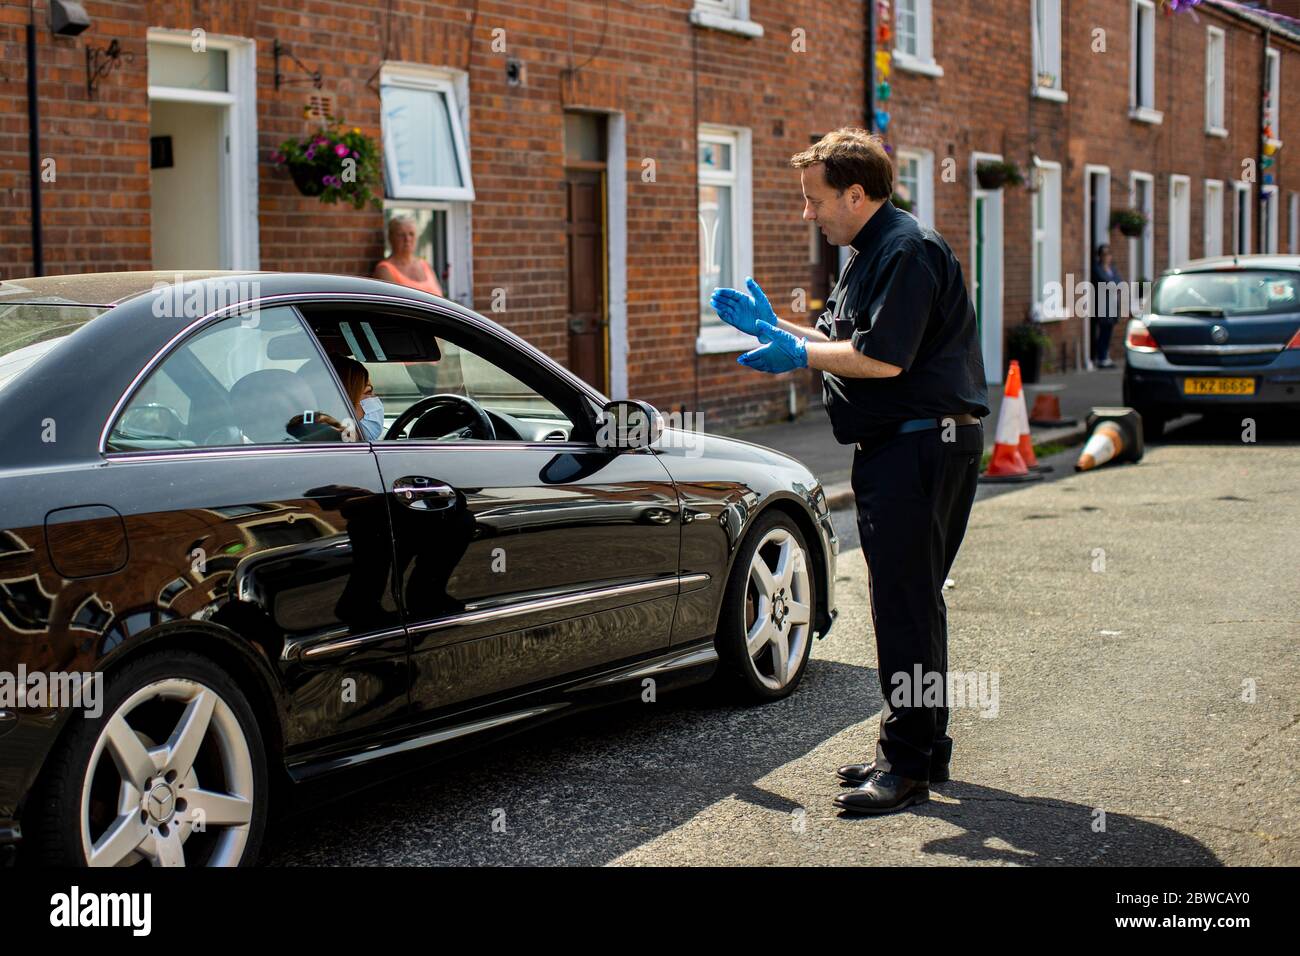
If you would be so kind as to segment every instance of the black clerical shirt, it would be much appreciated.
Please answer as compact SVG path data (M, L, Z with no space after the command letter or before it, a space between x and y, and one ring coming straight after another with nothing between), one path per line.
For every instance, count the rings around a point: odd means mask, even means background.
M838 442L875 445L894 435L901 421L968 413L982 418L990 413L975 312L964 283L960 264L942 237L887 201L867 222L852 241L853 251L815 326L832 340L851 340L854 347L868 357L900 367L903 372L891 378L847 378L823 372L824 401Z

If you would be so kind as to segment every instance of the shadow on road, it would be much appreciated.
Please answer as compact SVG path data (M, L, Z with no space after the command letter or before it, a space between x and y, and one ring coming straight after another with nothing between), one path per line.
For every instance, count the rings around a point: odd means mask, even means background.
M950 862L1005 863L1025 866L1086 865L1162 866L1221 865L1220 860L1199 841L1160 824L1117 813L1106 813L1103 833L1093 829L1100 819L1095 808L1065 801L1030 797L971 783L956 780L933 788L933 800L909 812L936 818L962 829L962 833L924 843L922 853L954 858ZM878 824L878 818L844 816L844 821L866 825Z
M1185 445L1231 445L1240 447L1247 444L1243 439L1245 429L1244 420L1254 420L1254 442L1263 445L1276 445L1283 446L1300 444L1300 416L1276 412L1253 414L1244 413L1189 416L1170 424L1162 438L1152 440L1148 437L1148 444Z
M789 699L754 708L721 700L709 685L664 695L658 703L618 705L549 724L484 749L381 781L276 823L261 858L266 865L495 865L603 864L683 824L716 802L731 797L787 813L796 807L757 785L768 773L802 757L836 735L876 714L881 704L875 669L816 659L816 647L802 685ZM867 753L874 744L872 721L862 743ZM504 832L493 829L494 820L504 823Z

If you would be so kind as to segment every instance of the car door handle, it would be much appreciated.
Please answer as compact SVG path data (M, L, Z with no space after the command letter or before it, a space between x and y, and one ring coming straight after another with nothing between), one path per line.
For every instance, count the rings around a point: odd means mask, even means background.
M419 510L435 510L449 507L455 504L457 495L454 488L447 484L422 476L411 476L398 479L393 485L393 491L399 502L408 507Z

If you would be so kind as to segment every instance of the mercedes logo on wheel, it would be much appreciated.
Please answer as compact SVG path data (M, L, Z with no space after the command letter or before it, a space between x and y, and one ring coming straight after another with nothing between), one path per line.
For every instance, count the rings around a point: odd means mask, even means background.
M1211 330L1211 337L1214 343L1219 344L1223 344L1228 340L1229 336L1228 330L1221 325L1214 325Z

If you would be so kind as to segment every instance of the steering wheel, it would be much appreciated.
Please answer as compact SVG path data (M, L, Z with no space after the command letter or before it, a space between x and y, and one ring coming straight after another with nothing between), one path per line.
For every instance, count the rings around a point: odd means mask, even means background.
M410 424L435 408L456 406L468 411L470 419L469 424L449 436L449 440L470 439L495 440L496 436L495 429L486 411L475 401L469 397L450 393L443 393L426 397L413 404L401 414L385 434L384 440L396 440Z

